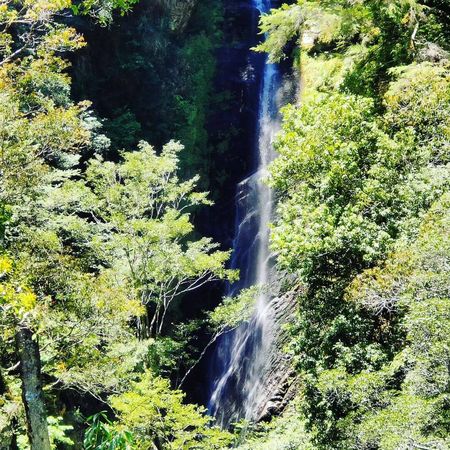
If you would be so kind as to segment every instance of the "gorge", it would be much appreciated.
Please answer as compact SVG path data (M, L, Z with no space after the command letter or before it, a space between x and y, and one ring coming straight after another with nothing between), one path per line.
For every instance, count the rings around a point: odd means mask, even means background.
M0 450L447 450L450 446L450 13L447 0L285 0L1 0L0 5Z

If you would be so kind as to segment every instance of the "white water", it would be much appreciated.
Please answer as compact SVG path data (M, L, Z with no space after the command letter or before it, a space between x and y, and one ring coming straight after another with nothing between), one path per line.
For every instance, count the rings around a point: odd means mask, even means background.
M239 282L230 287L228 295L236 295L240 290L254 285L265 286L270 284L272 266L269 248L269 226L272 216L273 202L272 191L263 181L267 174L268 166L274 157L273 142L274 136L279 129L280 75L278 66L273 64L265 64L260 91L258 122L258 137L256 149L257 170L238 185L236 200L237 215L235 238L233 244L233 252L232 267L240 269L241 277ZM263 376L266 372L266 365L270 359L268 354L273 340L273 317L270 305L270 297L263 288L256 301L254 313L251 320L223 336L219 341L214 358L213 379L208 407L210 414L215 416L219 424L225 426L240 419L253 420L258 417L264 399L268 399L268 387ZM270 0L253 0L256 7L261 14L270 10Z

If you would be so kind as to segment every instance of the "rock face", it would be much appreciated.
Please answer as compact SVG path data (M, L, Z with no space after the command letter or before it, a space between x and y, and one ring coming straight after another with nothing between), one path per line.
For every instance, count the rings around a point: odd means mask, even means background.
M73 81L72 92L75 100L91 99L97 115L105 119L103 132L109 136L112 142L112 153L124 148L131 149L142 139L159 148L171 139L181 139L184 144L194 147L199 141L198 148L189 148L193 152L203 150L203 119L206 115L207 102L203 100L203 90L213 89L210 73L214 70L214 55L211 47L217 44L218 38L215 34L216 22L212 18L208 26L202 24L202 15L214 7L217 0L140 0L127 15L117 17L109 27L92 26L90 18L77 16L75 25L83 34L89 45L73 55L71 73ZM197 128L190 134L200 137L191 145L192 139L187 130ZM195 112L195 122L191 117L191 110ZM206 180L206 174L202 172L202 178ZM197 160L199 156L194 155L192 159Z
M264 373L261 375L264 380L264 388L265 392L261 402L258 406L255 417L257 421L266 420L272 416L280 414L295 395L297 390L297 381L292 365L292 357L285 352L285 348L290 338L285 326L292 322L295 316L297 291L291 291L279 297L274 298L271 302L271 307L273 315L273 329L274 336L269 354L269 360Z
M417 55L417 58L419 62L426 61L436 63L442 61L448 61L450 58L450 54L441 47L435 43L425 42L420 49Z
M199 0L163 0L163 2L167 8L169 12L170 20L170 27L172 31L177 32L183 32L185 28L188 23L193 11L197 4L198 4Z

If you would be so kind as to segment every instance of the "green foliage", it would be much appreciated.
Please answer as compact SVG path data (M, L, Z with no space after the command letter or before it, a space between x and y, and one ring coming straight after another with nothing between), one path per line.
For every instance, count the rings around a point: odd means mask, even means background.
M97 395L106 390L116 390L125 385L154 344L150 341L134 342L130 320L134 317L143 317L139 320L141 337L161 333L168 309L174 299L210 281L222 278L234 279L236 273L224 268L229 253L216 250L217 246L208 239L192 240L193 227L189 220L189 208L207 203L206 194L194 192L196 178L182 183L177 177L179 144L170 143L158 157L150 146L142 144L141 151L126 153L122 163L102 162L100 158L92 160L83 179L66 179L77 172L51 172L48 185L39 185L39 194L30 205L37 209L23 211L18 209L16 219L22 234L9 240L10 250L18 253L14 276L24 283L13 284L5 292L2 310L15 312L11 316L12 323L24 316L40 330L41 339L45 342L44 369L62 383ZM173 350L159 346L162 360ZM26 281L26 286L32 286L36 294L21 287Z
M448 395L449 375L448 370L450 334L448 262L450 253L448 238L450 231L449 197L446 193L427 213L418 237L411 245L403 241L382 267L368 270L357 278L348 291L348 300L362 304L379 316L396 311L402 313L401 325L406 335L401 350L379 370L370 370L351 375L341 368L322 372L317 387L330 406L345 402L351 412L349 417L338 420L338 426L347 437L347 448L357 448L356 438L360 444L369 447L377 444L380 449L396 449L411 445L445 449L448 445Z
M95 242L99 249L105 250L104 258L119 272L125 272L143 305L148 308L153 307L153 315L141 330L144 335L148 333L161 334L168 309L176 298L209 282L220 279L235 279L236 272L224 268L230 253L217 250L218 245L206 238L196 240L192 239L193 226L189 217L189 211L197 205L208 204L207 194L194 191L198 176L182 183L178 177L178 155L183 147L179 143L170 142L158 157L152 147L141 142L140 151L123 154L124 162L118 164L97 159L91 162L86 172L87 180L93 191L78 183L68 183L64 188L78 195L81 210L88 211L101 223L109 224L110 236Z
M30 51L35 51L39 56L52 55L59 51L65 51L79 48L84 45L83 40L74 28L60 25L56 23L56 16L71 6L71 0L40 0L30 1L3 2L0 8L0 22L2 29L0 40L0 65L3 66Z
M359 37L366 43L379 33L372 22L372 15L370 9L364 6L364 2L358 3L352 3L333 1L322 4L317 1L308 1L301 0L291 5L284 4L280 8L271 10L270 14L262 16L260 23L261 33L267 33L267 39L256 47L256 51L267 52L272 62L277 62L286 57L285 50L288 44L292 41L308 50L316 42L327 45L333 43L339 48L349 44L354 39Z
M98 126L86 112L87 104L73 105L68 98L54 98L51 87L46 95L36 97L29 79L39 79L45 67L38 64L39 60L28 59L19 72L10 65L1 74L4 85L2 109L2 172L3 180L0 199L5 214L3 248L10 256L1 257L1 331L7 354L11 352L15 327L25 325L35 330L42 346L42 370L60 390L70 388L95 396L123 391L146 365L161 366L167 374L178 367L164 363L174 350L147 340L137 341L133 325L138 318L141 337L162 332L166 314L173 300L207 282L221 278L234 280L236 273L224 268L229 253L220 251L210 239L195 239L189 214L195 206L209 204L206 194L194 191L198 176L183 182L178 177L178 155L182 148L178 143L169 143L159 156L148 144L143 143L139 151L124 153L122 163L105 162L99 157L92 159L84 173L74 168L82 151L91 147L102 150L102 142L97 133ZM65 65L56 57L55 79L67 86L68 80L61 72ZM8 415L6 428L16 420L16 415ZM121 435L114 435L110 439L120 445ZM173 343L180 355L182 346L176 339ZM150 356L153 348L157 348L158 358ZM56 394L51 387L47 393L50 398ZM10 403L18 408L19 398Z
M314 449L302 422L301 416L296 407L297 400L294 400L288 408L281 416L273 418L270 422L257 424L249 428L244 428L238 438L239 444L234 447L240 450L312 450Z
M305 277L313 277L315 269L315 255L326 253L333 273L338 267L351 267L355 270L386 255L389 246L403 228L435 199L449 183L446 165L448 161L448 91L436 82L421 84L422 92L413 89L408 104L402 96L402 111L413 110L418 122L401 128L395 126L395 120L403 124L395 101L404 84L411 83L411 71L393 84L386 94L386 113L381 121L375 118L371 100L341 94L313 96L300 107L290 107L285 110L285 123L276 147L280 155L272 166L272 184L282 192L283 198L279 208L281 226L274 228L273 244L279 255L279 262L286 267L300 267ZM436 133L420 135L420 117L427 117L427 108L442 112L436 118ZM432 80L435 69L423 64L420 68ZM445 76L446 70L438 69Z
M71 2L70 7L75 14L86 14L91 16L98 20L101 25L106 25L112 22L114 11L118 11L121 15L123 15L130 11L132 8L139 0L83 0L79 2Z
M223 330L237 327L240 324L250 319L254 310L255 300L260 292L260 287L252 287L241 291L238 296L230 297L226 297L221 304L209 313L209 321L213 329L220 333Z
M260 22L260 32L267 35L266 39L254 49L256 50L269 53L270 62L279 62L284 56L284 49L286 44L294 38L299 36L301 32L301 28L305 19L305 12L300 5L291 5L283 4L279 9L272 9L269 15L262 15Z
M430 63L407 65L390 70L395 79L389 86L384 96L386 111L385 117L386 125L389 129L401 132L405 135L409 134L415 151L420 159L419 163L423 164L430 159L434 164L447 163L449 159L448 137L450 122L450 94L448 90L450 79L449 67L445 65L434 65Z
M225 447L231 440L232 436L228 433L210 425L211 419L204 414L204 409L190 404L183 404L184 395L181 391L171 390L168 381L158 377L147 371L138 382L133 383L129 391L112 398L112 405L118 414L121 424L132 432L136 440L135 449L146 449L155 444L160 447L170 449L194 449L198 448L207 449L219 449Z
M125 12L133 2L52 2L6 2L0 9L3 44L0 48L1 144L0 228L1 234L0 275L0 418L1 445L9 446L14 434L21 435L19 445L27 449L26 416L21 400L14 337L18 326L32 330L39 346L51 441L55 447L70 446L79 432L63 422L59 415L65 408L63 391L76 391L84 408L114 393L118 399L151 366L155 373L176 379L189 361L188 336L194 328L179 322L179 313L169 310L173 301L210 281L236 278L236 273L225 268L229 253L220 251L212 239L197 237L190 217L194 207L210 204L206 193L196 192L197 176L185 181L179 178L179 156L182 146L172 141L158 154L149 144L142 143L138 151L123 153L120 162L104 161L99 155L104 155L110 141L100 133L101 125L89 110L89 101L76 104L70 98L69 64L61 57L62 53L82 47L85 43L75 30L56 23L59 15L70 15L70 6L76 12L95 16L103 23L109 20L112 8L119 7ZM172 418L164 426L164 436L172 442L208 441L209 448L217 448L229 440L228 434L209 427L209 420L202 409L183 403L184 393L170 390L170 380L155 377L154 395L163 395L174 404ZM101 413L92 417L85 444L86 448L136 448L131 434L119 422L110 422ZM126 126L132 142L139 131L134 118L125 112L113 126ZM138 439L151 443L153 436L141 432ZM147 336L166 334L162 339L147 339ZM189 419L194 420L195 432L189 429ZM162 327L172 313L170 326Z
M293 42L299 45L303 54L301 60L308 53L313 56L342 59L347 62L341 69L340 88L353 93L377 98L384 85L390 78L389 73L390 68L410 63L414 58L421 60L433 60L447 57L449 31L445 8L438 4L430 5L422 2L401 0L381 3L376 1L349 2L337 0L329 2L309 1L300 0L291 5L272 10L270 14L262 17L260 26L262 31L269 34L267 40L258 46L256 50L267 52L272 61L277 61L285 57L285 51L290 48L289 44Z
M109 420L105 412L100 412L86 419L89 427L85 433L83 445L86 450L130 450L134 448L134 438L130 432L126 431L118 431L114 428L114 424Z
M52 448L57 448L62 445L67 448L74 446L74 441L68 437L66 433L71 432L74 428L70 425L64 425L62 417L47 416L47 418L50 440ZM27 436L23 434L18 437L17 442L19 450L30 450L30 445L29 447Z
M381 145L395 147L388 138L370 118L373 110L370 100L337 94L332 96L321 96L306 103L299 108L291 107L285 110L285 120L282 134L276 146L280 156L272 165L272 184L282 192L287 194L286 200L280 203L279 213L282 225L274 229L273 244L279 254L279 262L286 267L300 266L307 277L313 276L315 270L314 259L317 254L328 253L336 266L345 265L347 261L333 260L333 255L337 255L350 245L354 248L349 253L349 257L369 261L382 255L390 238L383 223L378 224L378 219L362 212L370 208L371 199L367 199L367 192L373 183L370 179L371 166L375 161L377 148ZM379 214L377 209L372 214Z
M262 28L270 37L259 49L270 53L273 60L281 59L287 43L294 38L301 47L302 103L285 107L283 127L276 144L279 155L272 165L270 182L279 194L278 216L273 228L272 244L282 268L294 273L306 287L305 292L299 296L299 316L291 331L291 346L302 385L302 411L314 443L318 448L355 449L446 448L448 444L448 385L446 366L448 346L448 262L446 193L449 189L449 64L440 56L440 62L422 62L429 47L426 40L436 36L436 45L447 46L440 38L449 32L441 11L415 2L381 3L367 1L350 5L339 2L302 2L276 10L262 19Z

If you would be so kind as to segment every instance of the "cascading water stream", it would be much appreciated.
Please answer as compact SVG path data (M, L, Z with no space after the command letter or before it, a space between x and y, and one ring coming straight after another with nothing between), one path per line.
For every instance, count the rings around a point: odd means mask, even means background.
M272 266L269 248L269 225L272 215L272 191L264 182L268 166L274 157L273 142L274 135L278 131L280 122L279 116L281 79L279 67L274 64L265 64L259 93L258 136L255 152L257 167L254 173L238 185L236 200L236 228L233 249L232 267L240 270L240 281L228 287L228 295L237 295L240 290L256 285L263 287L270 284ZM273 339L273 316L270 305L270 296L262 288L255 303L255 308L251 321L242 324L236 329L225 334L219 339L212 362L212 381L208 406L210 414L215 416L219 424L225 427L236 420L245 419L250 421L257 418L262 399L267 397L267 388L263 375L266 371L265 365L269 363L268 353ZM253 0L254 7L261 13L269 12L271 5L270 0Z

